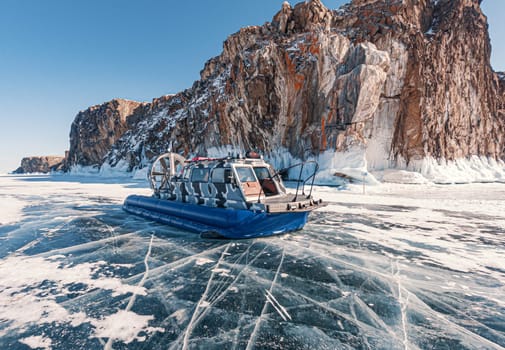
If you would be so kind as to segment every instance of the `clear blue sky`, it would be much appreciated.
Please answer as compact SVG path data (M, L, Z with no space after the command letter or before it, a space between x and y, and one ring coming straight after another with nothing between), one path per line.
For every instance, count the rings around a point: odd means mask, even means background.
M15 169L23 156L38 155L62 155L68 147L68 136L71 123L78 111L117 97L143 101L188 88L197 79L205 61L221 52L223 42L228 35L247 25L259 25L270 20L280 8L283 0L266 0L244 1L236 0L196 1L144 0L140 1L126 0L0 0L0 174ZM497 70L505 70L505 43L500 36L505 30L501 14L505 13L505 0L484 0L483 9L488 14L494 50L493 65ZM322 0L327 7L336 8L348 1L342 0Z

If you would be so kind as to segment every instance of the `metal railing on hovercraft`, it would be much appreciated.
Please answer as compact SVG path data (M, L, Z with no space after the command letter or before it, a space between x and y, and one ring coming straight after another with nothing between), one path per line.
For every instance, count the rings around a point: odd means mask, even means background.
M300 184L302 184L301 189L302 187L302 194L307 198L311 198L314 183L316 174L319 168L318 162L314 161L304 161L306 162L301 162L280 170L275 173L271 178L280 177L282 173L288 173L289 170L300 166L300 170L297 181L296 179L297 185L295 196L291 202L297 202L300 188ZM315 165L313 170L308 177L302 180L303 170L307 164L313 164ZM305 189L306 183L310 180L312 180L310 184L310 190L308 195L305 194ZM260 202L260 198L262 193L263 193L263 189L261 189L258 198L258 202Z

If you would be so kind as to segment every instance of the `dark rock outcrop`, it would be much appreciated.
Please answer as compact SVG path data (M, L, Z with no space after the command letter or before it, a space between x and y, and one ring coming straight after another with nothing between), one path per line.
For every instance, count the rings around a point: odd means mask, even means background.
M66 169L72 165L93 166L102 166L105 156L116 142L124 133L131 128L137 118L143 114L142 108L144 104L138 102L120 99L114 99L112 101L90 107L87 109L78 113L72 124L70 132L70 149L66 161Z
M70 153L67 164L93 165L127 163L130 169L148 164L152 158L170 148L182 154L206 154L210 148L230 145L244 149L260 149L266 154L283 148L296 157L305 158L327 150L339 152L358 148L372 170L393 167L430 157L449 160L477 155L498 159L505 157L505 85L503 76L493 72L490 63L490 46L486 18L481 11L478 0L355 0L336 11L329 10L318 0L310 0L292 7L286 2L270 23L241 29L224 42L222 54L208 61L192 88L173 96L166 96L147 104L115 100L80 113L72 125Z
M48 173L52 171L60 171L63 169L64 157L56 156L35 156L33 157L26 157L22 159L21 164L13 173L16 174L39 173Z

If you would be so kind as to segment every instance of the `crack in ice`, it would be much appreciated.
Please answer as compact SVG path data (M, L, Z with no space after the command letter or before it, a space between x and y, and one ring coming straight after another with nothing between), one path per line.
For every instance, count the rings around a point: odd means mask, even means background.
M225 257L228 250L231 244L227 244L213 270L212 271L205 290L203 294L198 302L192 315L192 317L184 333L183 344L182 349L188 349L189 338L191 333L193 329L193 326L197 317L201 307L207 306L209 305L204 304L211 285L216 272L215 272L219 265Z
M256 261L258 257L262 255L266 248L266 245L256 256L243 266L239 273L235 277L233 281L227 286L223 284L222 286L215 291L207 298L205 308L194 320L193 327L201 321L209 311L211 307L223 299L226 295L228 290L234 286L242 275L250 265ZM232 263L230 263L231 266L237 266L237 263L247 256L254 243L253 243ZM181 340L182 335L186 335L187 327L186 331L180 335L178 339L174 341L170 349L175 349L179 344ZM224 256L228 255L226 251L222 253L222 254L219 260L221 264L228 264L226 261L222 260ZM213 274L217 269L218 264L216 264L211 270ZM221 279L222 282L225 279Z
M246 349L247 350L251 350L254 344L264 315L265 315L268 305L269 304L268 299L266 299L262 310L257 320L256 321L254 329L250 336ZM285 255L284 248L282 251L281 259L273 279L270 286L269 291L271 293L276 283L282 265L284 260Z
M407 329L407 310L409 299L410 293L407 289L406 299L403 298L402 291L403 288L401 282L400 268L399 265L398 260L395 261L396 271L394 274L395 280L397 284L398 298L400 305L401 317L401 321L403 336L403 340L402 342L405 350L409 350L409 345Z
M149 275L149 267L148 260L150 256L152 248L153 238L154 240L154 235L151 235L151 237L147 252L144 259L145 271L143 277L136 287L141 288L142 288L145 282ZM137 293L138 292L134 291L125 309L126 312L130 311L134 304L137 296ZM104 350L108 350L112 349L112 343L114 339L111 337L104 346Z
M287 321L287 319L292 320L291 316L290 315L287 311L269 291L265 289L266 293L265 295L267 299L267 300L274 308L279 314L283 319L285 321Z

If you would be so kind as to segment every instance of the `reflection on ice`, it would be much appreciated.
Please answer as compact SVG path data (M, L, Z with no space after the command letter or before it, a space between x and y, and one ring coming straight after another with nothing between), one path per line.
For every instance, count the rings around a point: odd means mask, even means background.
M81 184L69 194L46 182L43 196L23 194L21 179L11 179L10 187L20 189L7 194L25 202L22 220L0 229L0 347L12 349L38 348L181 349L425 349L499 349L505 347L505 275L504 246L505 210L490 208L488 217L463 199L455 199L460 207L435 200L410 198L411 193L357 195L350 193L332 197L333 203L323 211L315 212L305 230L288 235L244 241L204 240L195 235L129 216L120 210L120 200L126 189L119 185L108 195L94 184ZM483 198L478 205L495 207Z

